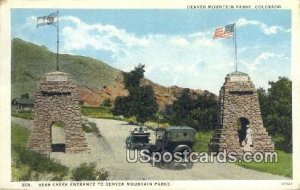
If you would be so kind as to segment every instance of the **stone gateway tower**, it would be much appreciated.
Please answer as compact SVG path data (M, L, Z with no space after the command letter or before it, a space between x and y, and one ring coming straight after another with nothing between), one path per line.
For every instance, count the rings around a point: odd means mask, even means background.
M234 72L227 75L225 79L225 82L221 88L219 96L219 110L218 125L209 144L209 150L212 152L223 152L225 149L227 152L236 152L239 156L245 152L261 152L274 151L274 144L263 125L257 92L255 87L247 74L240 72Z
M51 128L54 122L62 122L64 125L65 141L64 148L65 152L69 152L73 153L87 150L87 145L84 134L81 127L81 115L78 96L76 89L76 85L70 77L66 73L60 72L54 72L50 73L47 73L42 79L36 90L34 110L34 119L33 128L28 147L31 150L46 154L52 153L52 135Z

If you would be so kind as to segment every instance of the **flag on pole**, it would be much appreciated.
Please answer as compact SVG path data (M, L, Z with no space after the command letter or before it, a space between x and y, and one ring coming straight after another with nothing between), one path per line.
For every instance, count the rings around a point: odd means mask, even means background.
M233 37L235 30L235 24L230 24L223 27L220 27L215 29L215 32L213 36L213 39L220 38L228 38Z
M55 13L52 13L47 16L43 16L37 17L37 27L42 26L51 25L55 25L57 23L58 19L58 17L57 12L53 12Z
M59 12L57 9L57 11L52 13L47 16L43 16L37 17L37 25L36 27L50 25L55 25L57 30L57 51L56 55L57 59L57 71L59 71L60 70L59 65L59 17Z
M233 42L233 47L234 57L234 61L236 68L236 73L237 71L237 49L236 36L237 32L235 23L231 24L230 24L223 26L225 27L220 27L216 28L213 37L213 39L220 38L231 38L232 36Z

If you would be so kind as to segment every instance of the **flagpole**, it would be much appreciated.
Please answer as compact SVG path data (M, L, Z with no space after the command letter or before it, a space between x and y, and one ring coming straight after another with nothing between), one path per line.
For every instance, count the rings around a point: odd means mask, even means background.
M57 71L61 70L60 69L59 64L59 12L57 9L57 61L56 59L57 65Z
M233 63L236 64L235 57L235 32L236 32L235 28L235 24L234 23L233 34L232 42L233 48ZM236 70L236 65L235 68Z
M237 31L236 27L236 23L234 23L234 49L235 53L234 51L235 61L235 65L236 73L238 69L237 62L237 50L236 35Z

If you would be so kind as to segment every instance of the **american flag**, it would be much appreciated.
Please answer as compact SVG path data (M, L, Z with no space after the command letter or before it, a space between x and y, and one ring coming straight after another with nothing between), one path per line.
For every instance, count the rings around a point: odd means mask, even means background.
M231 24L227 25L223 27L216 28L213 38L215 39L218 38L228 38L233 37L233 35L235 31L234 32L235 28L235 24Z

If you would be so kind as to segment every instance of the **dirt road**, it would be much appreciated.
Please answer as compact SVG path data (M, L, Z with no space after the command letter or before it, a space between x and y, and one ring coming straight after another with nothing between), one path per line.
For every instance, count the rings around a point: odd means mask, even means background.
M137 126L129 125L126 122L113 120L99 119L95 119L89 118L89 120L96 123L102 136L101 138L97 138L94 134L86 134L86 136L89 148L89 152L74 154L69 154L57 152L51 153L50 157L57 160L66 165L72 168L77 166L84 162L96 162L98 167L107 169L110 174L109 179L116 180L146 180L144 179L153 180L185 180L218 179L242 179L246 180L255 179L288 179L283 177L282 177L247 169L228 163L195 163L192 169L187 169L176 170L172 169L161 169L156 167L152 167L150 163L128 163L126 160L126 155L125 140L129 133L129 131ZM16 118L12 118L13 122L30 125L30 121L22 122ZM29 126L24 127L30 128Z

